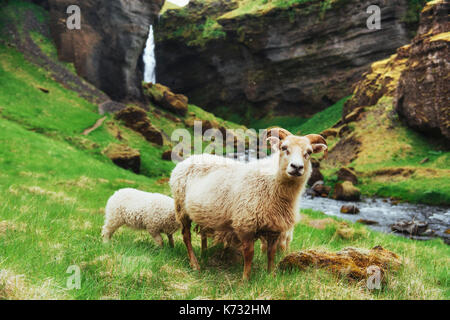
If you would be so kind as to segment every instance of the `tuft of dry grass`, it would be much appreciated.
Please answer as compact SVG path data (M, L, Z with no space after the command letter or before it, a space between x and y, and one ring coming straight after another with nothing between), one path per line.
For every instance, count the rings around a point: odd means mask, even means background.
M17 274L10 270L4 269L0 269L0 300L52 300L56 299L67 298L62 290L55 287L52 279L47 279L43 281L41 285L37 286L31 285L24 275Z

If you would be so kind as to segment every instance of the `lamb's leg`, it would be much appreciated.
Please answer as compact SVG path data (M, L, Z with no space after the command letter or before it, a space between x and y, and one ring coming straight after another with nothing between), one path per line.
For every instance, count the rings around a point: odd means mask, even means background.
M154 233L150 233L153 238L158 245L162 248L164 246L163 241L163 240L160 233L156 232Z
M183 239L187 249L191 267L194 269L199 271L200 269L199 263L198 263L197 259L194 254L191 242L191 229L190 231L191 226L191 222L188 218L184 218L182 222L182 229Z
M268 263L267 267L269 274L272 270L274 265L274 260L277 249L278 242L280 234L278 233L272 233L267 236L267 255Z
M206 234L202 233L201 234L201 255L203 256L206 252L208 244L207 243L207 238Z
M173 236L172 234L168 234L167 236L168 238L169 244L171 248L174 248L174 243Z
M242 240L242 248L244 259L244 263L243 280L249 280L251 271L251 267L254 254L254 238L252 237L248 237Z

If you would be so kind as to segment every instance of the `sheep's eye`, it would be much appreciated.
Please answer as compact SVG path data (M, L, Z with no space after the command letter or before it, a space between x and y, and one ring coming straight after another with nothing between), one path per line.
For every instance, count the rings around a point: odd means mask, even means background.
M283 151L287 151L288 147L287 149L287 146L282 146L281 150Z

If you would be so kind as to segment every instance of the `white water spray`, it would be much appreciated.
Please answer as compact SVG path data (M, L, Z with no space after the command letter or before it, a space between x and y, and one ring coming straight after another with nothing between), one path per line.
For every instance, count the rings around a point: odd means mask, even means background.
M144 65L144 81L147 82L156 83L156 76L155 72L156 66L156 62L154 49L155 47L154 42L154 38L152 25L150 25L148 38L146 44L143 57Z

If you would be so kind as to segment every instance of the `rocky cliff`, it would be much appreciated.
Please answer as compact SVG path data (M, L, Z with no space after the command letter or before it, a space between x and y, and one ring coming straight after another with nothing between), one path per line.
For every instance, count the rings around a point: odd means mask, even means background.
M138 100L142 99L141 82L143 77L139 63L149 31L149 25L153 24L165 0L47 0L42 2L49 7L51 20L51 33L57 47L60 60L74 63L77 73L116 100ZM66 20L69 15L66 12L68 5L78 5L81 10L81 30L69 30L66 26Z
M449 78L450 70L449 59L450 27L449 12L450 4L446 1L436 0L428 3L421 13L420 26L417 34L409 45L404 46L398 49L396 54L385 60L374 63L361 81L355 87L353 98L346 103L344 110L343 119L361 107L376 105L382 97L392 97L394 101L394 108L402 120L409 126L430 136L438 137L450 142L450 93Z
M300 1L288 5L286 1L249 2L242 0L221 0L215 1L192 2L184 9L166 11L156 29L157 80L186 95L194 102L225 117L233 112L250 117L257 117L272 113L308 116L326 107L352 92L352 86L368 68L372 62L389 56L399 47L409 42L409 32L404 20L408 10L408 0L384 1L366 1L346 0L324 1ZM374 4L381 8L381 30L368 30L366 22L369 16L366 12L367 7Z
M412 42L406 67L400 78L396 99L396 109L398 113L410 127L434 136L445 137L450 144L450 50L450 22L449 15L450 3L446 1L431 1L424 10L421 17L421 24L418 34Z

